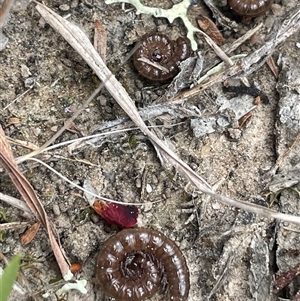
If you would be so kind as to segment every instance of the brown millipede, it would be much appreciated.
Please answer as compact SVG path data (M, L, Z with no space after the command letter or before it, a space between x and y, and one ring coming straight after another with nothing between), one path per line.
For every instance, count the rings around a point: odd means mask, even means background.
M187 299L190 285L189 280L189 271L183 254L174 242L158 231L141 228L139 229L125 229L108 239L99 253L97 258L96 273L97 278L104 292L118 301L141 301L152 297L160 288L167 293L169 301L184 301Z
M174 41L170 40L166 35L158 33L143 36L139 42L137 50L134 52L133 57L134 66L139 72L144 77L154 81L164 81L174 78L179 72L179 67L180 62L190 57L191 49L188 41L181 37Z
M248 17L254 17L259 15L262 14L268 10L271 5L273 1L274 0L227 0L228 4L235 12L241 16Z

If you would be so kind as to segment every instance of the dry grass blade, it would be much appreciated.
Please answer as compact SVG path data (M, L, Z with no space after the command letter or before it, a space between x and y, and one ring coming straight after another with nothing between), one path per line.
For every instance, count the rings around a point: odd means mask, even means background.
M31 186L27 180L24 176L18 169L17 165L15 164L13 156L8 143L7 142L3 131L0 126L0 163L4 168L20 193L33 213L38 219L42 221L43 225L45 225L45 219L41 215L40 205L36 204L34 199L37 198Z
M104 83L107 89L114 98L133 121L149 138L157 150L167 162L173 166L190 182L201 191L210 195L224 203L261 215L272 218L276 218L295 223L300 224L300 217L284 214L253 204L234 200L215 193L211 187L170 149L165 144L165 143L149 130L140 116L136 107L124 88L116 79L107 67L90 42L83 32L76 26L61 17L42 4L38 3L36 7L45 20L65 38L70 44L83 58L96 74Z
M33 217L32 212L25 202L22 201L16 198L3 194L0 191L0 200L1 200L12 206L24 211L29 217Z
M33 188L18 168L15 162L10 148L3 131L0 126L0 165L2 165L27 204L28 206L36 217L44 226L47 230L52 248L53 251L63 276L64 276L65 280L72 278L69 266L62 252L56 239L47 216L45 211Z
M0 224L0 231L5 231L10 229L14 229L23 228L29 225L29 222L9 222L11 223L6 223Z
M10 10L14 2L14 0L5 0L3 3L1 8L0 9L0 28L2 28L9 15Z

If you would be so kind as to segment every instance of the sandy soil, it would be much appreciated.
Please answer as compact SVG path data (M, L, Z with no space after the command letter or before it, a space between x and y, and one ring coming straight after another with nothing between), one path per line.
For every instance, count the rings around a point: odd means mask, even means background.
M299 240L299 226L272 220L228 206L195 191L175 170L163 168L150 141L138 129L118 134L110 134L94 145L70 152L65 148L60 148L38 157L50 166L81 187L88 181L99 194L112 199L143 204L139 208L139 226L160 230L176 242L186 257L191 276L190 301L208 300L215 301L238 300L277 300L270 292L273 277L300 263ZM269 191L265 178L266 173L293 142L299 130L300 118L298 113L299 87L295 79L299 77L299 32L274 51L273 58L279 65L280 74L277 80L266 64L248 78L268 96L269 104L259 104L252 112L251 117L240 130L236 122L231 122L228 127L219 127L212 133L196 138L190 124L194 116L182 118L167 117L152 120L152 124L160 125L159 131L180 157L221 194L240 200L255 203L266 207L270 205L266 195ZM39 147L46 142L81 105L98 86L99 81L84 61L58 33L42 20L33 2L25 10L15 9L3 31L10 41L0 55L0 121L6 135L14 140L18 139ZM109 225L90 208L83 193L70 185L44 166L29 161L22 163L20 167L40 198L60 237L62 246L71 262L81 262L84 266L75 279L86 279L88 293L83 295L76 291L69 292L63 300L109 300L95 283L95 260L102 243L118 230ZM45 3L53 10L79 26L92 41L95 20L100 20L107 30L107 63L139 108L147 107L167 90L167 85L149 82L138 75L131 60L120 66L138 38L146 33L157 30L171 36L186 35L185 28L178 18L170 25L166 19L156 19L149 15L136 15L132 6L119 4L107 5L102 1L91 3L77 0L61 2L55 0ZM20 282L27 294L22 295L14 291L10 300L42 300L42 293L49 292L48 300L57 300L50 282L61 277L52 252L46 232L42 228L30 245L22 246L19 240L26 228L7 231L0 235L0 250L9 260L15 253L23 253L25 263ZM66 131L55 143L91 134L98 126L126 115L104 88L102 92L75 121L76 131ZM275 2L267 14L245 23L238 22L238 30L221 29L228 45L262 21L263 27L256 36L241 46L235 53L250 53L262 45L273 30L273 23L296 4L297 0ZM211 114L218 114L216 100L220 95L229 99L238 95L223 93L220 84L184 102L183 107ZM295 191L285 188L272 205L272 209L299 216L299 197ZM283 162L278 171L279 175L289 175L290 170L295 170L296 185L299 180L299 144ZM25 221L24 213L0 201L0 222ZM0 175L0 191L5 194L21 198L4 171ZM279 294L281 300L291 300L300 286L296 281ZM203 3L188 10L193 23L197 14L211 15ZM209 59L214 53L199 36L199 47L205 59ZM11 143L15 157L29 153L27 148ZM171 2L165 1L146 3L154 6L171 7ZM293 112L284 119L283 112L287 107ZM252 95L246 101L253 101ZM230 11L224 12L231 17ZM159 295L154 298L161 300Z

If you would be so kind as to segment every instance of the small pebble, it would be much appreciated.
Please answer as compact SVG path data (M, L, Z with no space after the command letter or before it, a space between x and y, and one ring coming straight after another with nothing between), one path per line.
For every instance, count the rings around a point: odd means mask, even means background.
M4 50L6 45L7 44L9 39L1 33L0 38L0 51Z
M79 0L72 0L71 3L71 8L76 8L79 4Z
M67 4L61 4L59 7L60 10L64 12L68 11L70 8L71 7Z
M212 204L212 208L215 210L219 210L220 208L220 203L218 202L213 202Z
M158 184L159 183L158 179L154 174L152 178L152 183L154 184Z
M61 215L60 214L60 209L58 205L56 204L54 204L52 209L54 214L57 216Z
M285 10L284 6L277 4L272 4L271 8L272 12L275 16L283 16L285 12Z
M141 188L142 185L141 180L140 178L137 178L135 183L136 187L137 188Z
M135 100L137 101L141 101L142 99L142 95L141 91L137 90L135 93Z
M29 77L24 80L24 84L26 88L32 88L34 86L36 78L34 77Z
M38 128L34 128L33 131L34 134L37 138L41 133L42 132L41 128L37 127Z
M152 188L150 184L148 184L147 183L146 188L147 193L151 193L152 192Z
M136 81L135 79L135 84L138 89L142 89L143 87L143 82L142 81L137 79Z
M242 131L240 129L230 128L232 129L228 129L228 133L231 139L237 140L241 137Z
M276 19L275 20L275 16L271 15L272 16L268 16L265 20L264 23L265 29L266 27L269 31L270 30L274 27L273 26Z
M100 220L100 216L96 214L91 214L90 219L91 217L91 221L95 224L99 222Z
M99 100L101 106L106 106L107 102L107 100L105 96L102 95L98 97L97 100Z
M26 65L22 64L21 65L21 74L23 78L28 78L31 74L31 72L30 72L28 67Z

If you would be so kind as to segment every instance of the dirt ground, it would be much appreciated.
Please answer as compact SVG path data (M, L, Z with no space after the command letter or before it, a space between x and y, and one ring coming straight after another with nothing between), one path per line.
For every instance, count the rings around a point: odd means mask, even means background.
M269 219L226 205L196 191L173 169L166 169L161 163L152 144L138 129L118 134L109 134L95 144L70 152L63 147L50 151L39 158L79 186L89 183L100 195L119 201L144 204L139 206L139 226L157 229L175 241L185 256L189 267L191 284L188 301L267 300L292 300L300 286L298 278L276 296L271 295L272 281L276 275L288 270L300 262L300 226ZM217 126L212 133L197 135L191 126L191 120L197 119L197 115L182 118L167 116L151 120L151 124L159 125L160 133L181 158L221 194L239 200L258 204L266 207L270 206L270 199L266 197L269 190L265 177L267 171L275 165L276 159L290 147L296 138L300 127L299 101L300 55L300 35L298 32L277 48L272 57L281 71L277 79L266 64L247 78L268 96L269 103L260 103L252 112L251 118L240 128L238 122L231 122L227 127ZM14 9L3 31L10 41L0 54L0 122L7 137L40 146L49 139L82 104L99 85L99 81L85 62L58 33L42 20L33 2L24 9ZM102 243L117 231L90 208L83 192L71 185L44 166L29 161L21 164L20 168L35 189L60 237L62 246L70 261L83 263L83 269L74 277L87 280L87 295L72 290L62 299L57 299L53 293L60 287L52 287L50 282L61 277L45 231L41 229L29 245L21 245L20 239L26 228L10 230L0 234L0 250L9 260L14 254L23 253L24 265L19 282L26 294L13 291L10 300L113 300L103 294L95 282L95 260ZM171 25L166 19L136 14L133 6L117 4L107 5L102 1L51 1L45 5L81 28L92 41L94 32L94 22L99 19L107 31L107 64L130 95L139 109L149 106L168 90L167 84L153 83L142 78L134 68L131 60L121 64L140 36L153 31L159 31L171 36L186 35L185 27L178 18ZM222 12L238 22L237 30L221 29L228 45L262 21L263 26L255 37L245 42L235 53L250 53L262 45L271 33L274 22L295 6L298 0L275 1L268 13L242 24L225 6ZM124 112L104 88L99 95L74 122L76 130L64 132L55 143L89 135L101 125L125 116ZM221 96L227 99L246 97L244 101L252 103L254 97L222 92L221 83L184 102L183 108L211 115L220 114L216 100ZM271 205L272 209L285 213L299 215L300 207L299 196L295 190L284 189ZM292 169L296 185L300 179L299 144L294 148L283 161L278 171L279 177L287 179ZM22 212L0 201L0 222L27 221ZM0 193L21 198L4 171L0 175ZM195 17L200 14L212 16L203 2L189 8L189 17L196 27ZM205 59L209 60L214 51L197 35L200 50ZM26 154L31 150L11 142L14 157ZM167 8L172 6L171 1L163 0L146 4ZM161 300L165 297L158 295L151 300ZM279 185L274 191L279 191L286 184ZM41 296L46 292L50 293L47 298Z

